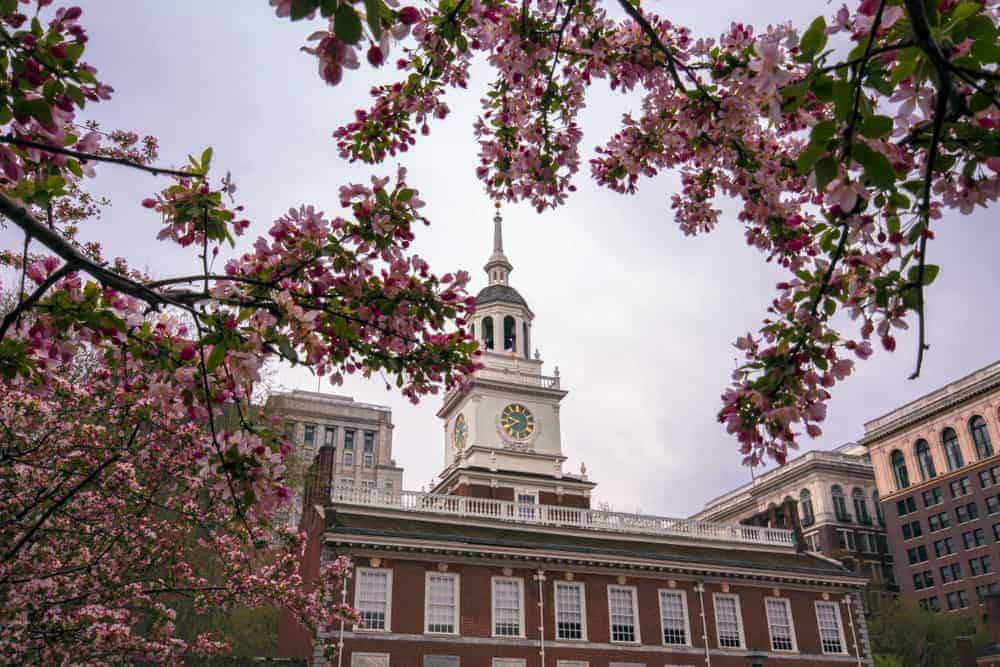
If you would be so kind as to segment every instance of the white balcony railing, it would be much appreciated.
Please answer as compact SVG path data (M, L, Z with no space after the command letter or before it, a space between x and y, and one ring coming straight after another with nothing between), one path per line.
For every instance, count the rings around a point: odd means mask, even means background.
M391 491L345 487L337 487L331 495L334 505L358 505L405 511L493 520L499 522L573 528L604 532L613 532L666 537L677 537L754 545L791 547L795 544L793 531L753 526L732 525L609 511L545 505L451 495L442 495L408 491Z
M517 370L483 368L475 372L476 377L488 380L495 380L530 386L534 386L549 389L558 389L560 386L560 378L558 375L554 376L546 376L538 374L528 373Z

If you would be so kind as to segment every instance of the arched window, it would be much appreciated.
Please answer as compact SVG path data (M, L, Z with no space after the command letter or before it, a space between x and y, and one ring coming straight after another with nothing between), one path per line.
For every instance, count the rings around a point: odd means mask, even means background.
M799 507L802 526L807 526L811 525L815 522L815 518L811 498L811 492L807 489L802 489L799 498Z
M977 415L972 417L969 423L969 427L975 446L977 459L982 459L993 455L993 450L985 419L981 416Z
M843 521L850 521L850 518L846 508L846 501L841 485L834 485L831 490L834 508L837 519Z
M528 334L528 326L527 322L522 322L522 338L524 350L524 359L530 359L530 342Z
M504 347L504 351L511 351L515 350L516 344L516 324L514 318L508 315L503 319Z
M903 453L898 449L891 452L891 464L894 480L897 490L905 488L909 486L909 480L908 473Z
M915 448L915 452L921 479L925 481L936 476L936 471L928 442L923 439L919 439L916 444Z
M877 491L874 491L872 497L874 507L877 519L880 525L885 525L885 522L878 493Z
M957 434L953 428L949 427L944 429L941 436L947 462L950 470L955 470L964 466L964 461L957 437Z
M494 329L492 317L485 317L483 320L483 340L486 350L494 350Z
M861 488L855 488L852 492L852 497L855 515L859 523L864 524L871 524L871 519L868 512L866 498L864 492Z

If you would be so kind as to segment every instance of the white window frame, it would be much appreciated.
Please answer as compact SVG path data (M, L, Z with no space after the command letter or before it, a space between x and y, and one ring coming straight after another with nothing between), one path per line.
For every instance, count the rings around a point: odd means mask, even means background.
M638 607L638 595L636 586L626 586L614 584L607 586L607 601L609 616L609 643L629 645L641 644L640 621ZM633 624L635 639L630 641L624 640L615 640L613 637L613 612L611 602L611 592L614 589L631 591L632 610Z
M765 615L767 620L770 645L772 651L783 653L798 653L797 637L791 603L788 598L772 597L765 597ZM775 648L770 616L767 612L767 607L768 601L778 602L784 605L787 615L790 635L790 639L792 647L789 649L781 649Z
M587 610L585 585L581 582L561 581L554 581L553 593L555 616L555 630L556 640L561 641L587 641L588 637L587 622ZM558 587L575 588L579 591L580 601L580 610L581 638L565 638L559 636L559 616L560 612Z
M515 488L514 499L516 518L520 519L523 518L533 519L537 518L540 511L539 507L539 494L538 490L527 489L523 488ZM521 496L531 496L533 500L531 504L533 507L530 509L523 507L519 497Z
M713 619L715 623L716 633L717 647L722 650L744 650L746 645L744 625L742 621L742 609L741 600L739 594L725 593L713 593ZM718 619L718 599L731 599L735 601L736 607L736 612L737 626L740 644L738 647L722 646L720 630Z
M687 597L687 591L683 589L658 589L658 599L661 628L660 638L663 645L668 646L692 646L692 639ZM664 594L676 594L681 596L682 606L684 621L686 642L682 643L667 643L664 636L665 634L664 613L663 600Z
M825 655L846 655L848 652L846 637L843 626L842 616L840 610L840 606L837 602L829 601L815 600L814 605L816 615L817 629L819 633L821 652ZM822 628L820 621L819 610L821 606L830 606L834 609L837 622L840 641L842 649L840 652L828 651L823 647Z
M424 617L424 633L436 635L460 635L460 576L456 573L452 573L432 571L425 572L425 594ZM435 577L443 579L450 579L454 581L453 598L452 602L454 610L452 624L454 628L454 632L446 632L429 629L431 592L431 579Z
M521 658L493 658L491 663L493 667L526 667L526 660Z
M491 636L495 638L525 638L525 592L524 579L519 577L509 577L495 576L491 578ZM515 635L500 635L496 634L496 584L501 581L508 582L516 582L518 586L519 598L519 634Z
M559 667L589 667L589 661L583 660L557 660L556 665Z
M386 574L386 601L385 624L385 628L368 628L360 624L354 626L354 630L360 632L369 632L374 633L391 631L392 592L393 582L393 570L386 568L357 567L355 572L354 601L354 607L360 611L361 573L366 571Z
M361 659L370 658L380 659L385 658L387 664L391 664L390 660L391 658L390 653L357 652L352 653L351 662L352 667L357 664L360 664ZM355 662L357 658L357 663Z

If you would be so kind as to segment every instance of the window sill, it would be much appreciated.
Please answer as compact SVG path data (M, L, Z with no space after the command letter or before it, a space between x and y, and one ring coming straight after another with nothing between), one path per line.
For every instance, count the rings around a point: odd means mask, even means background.
M377 629L358 627L354 627L354 632L370 634L389 633L392 631L388 628Z
M586 636L582 637L574 638L565 638L556 636L556 641L579 642L587 642L588 640Z
M493 634L491 638L498 639L524 639L527 637L523 634L517 635L503 635Z
M641 640L633 640L629 641L625 640L609 640L609 643L619 645L630 645L634 646L637 645L641 645Z
M436 636L460 636L460 633L456 632L449 632L433 631L425 630L423 634L427 635Z

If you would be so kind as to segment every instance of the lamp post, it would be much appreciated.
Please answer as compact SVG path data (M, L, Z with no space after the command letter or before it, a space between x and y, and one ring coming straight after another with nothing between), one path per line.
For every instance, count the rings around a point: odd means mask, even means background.
M699 581L696 585L693 590L699 594L700 606L700 613L703 631L702 637L705 648L705 662L707 666L711 666L711 657L708 643L707 624L704 601L705 586ZM581 473L585 472L581 463Z

